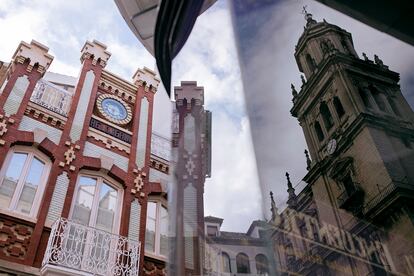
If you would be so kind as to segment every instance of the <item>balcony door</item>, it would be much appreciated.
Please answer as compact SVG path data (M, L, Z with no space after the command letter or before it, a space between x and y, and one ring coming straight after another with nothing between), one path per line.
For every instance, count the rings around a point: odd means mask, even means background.
M118 234L121 197L121 192L102 177L98 177L85 175L81 175L79 178L74 202L70 219L75 222L83 225L88 226L111 233Z
M71 222L64 249L75 261L71 266L98 275L106 275L113 269L117 255L117 250L120 212L122 195L122 189L118 188L102 177L87 175L79 176L71 212L70 217Z

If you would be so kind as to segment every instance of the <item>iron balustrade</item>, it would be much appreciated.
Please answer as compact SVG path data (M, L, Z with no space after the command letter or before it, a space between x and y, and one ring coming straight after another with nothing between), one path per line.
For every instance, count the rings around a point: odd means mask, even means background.
M72 94L64 89L50 83L42 79L40 79L37 83L31 96L30 101L62 116L67 117L70 107L72 100Z
M140 248L140 243L129 239L125 237L73 222L63 218L60 218L52 225L51 232L42 265L43 269L49 265L56 267L61 267L89 273L93 275L138 275L139 268Z

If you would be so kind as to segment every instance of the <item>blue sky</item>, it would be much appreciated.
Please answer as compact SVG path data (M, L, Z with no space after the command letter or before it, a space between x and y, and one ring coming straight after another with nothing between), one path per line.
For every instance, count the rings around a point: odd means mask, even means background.
M301 10L305 4L317 20L324 18L352 33L355 47L359 55L365 51L371 59L377 53L391 69L400 73L403 92L412 106L414 101L414 52L412 47L312 1L304 0L278 1L277 8L267 10L268 17L273 19L262 29L257 31L257 42L243 47L251 47L253 56L248 68L249 78L245 84L247 101L263 100L268 104L256 112L258 120L249 122L245 109L245 99L227 1L219 0L213 7L200 16L188 41L173 63L173 85L179 85L180 81L197 81L199 86L204 86L206 108L213 112L213 153L212 178L206 181L205 194L205 214L225 218L223 228L227 230L246 231L251 221L262 217L270 207L268 196L270 189L274 191L278 205L283 206L287 195L284 172L290 170L292 182L298 183L306 172L303 151L306 146L302 132L295 118L290 117L291 99L290 82L300 87L300 73L293 58L294 48L305 24ZM9 61L21 39L29 43L33 38L48 46L55 57L49 71L77 76L80 66L80 50L86 40L96 39L106 44L112 55L106 68L129 81L136 69L144 66L154 68L154 59L140 44L125 23L112 0L37 0L0 0L0 60ZM169 121L168 100L163 92L159 91L156 96L155 120L154 127L157 132L168 134ZM255 151L260 154L260 169L258 174L251 136L252 129L256 143ZM257 12L250 22L259 24L265 17ZM254 87L246 83L257 83Z

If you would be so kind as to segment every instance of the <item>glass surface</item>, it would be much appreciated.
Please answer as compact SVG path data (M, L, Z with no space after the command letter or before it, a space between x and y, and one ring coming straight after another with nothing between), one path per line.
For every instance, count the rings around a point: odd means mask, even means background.
M103 182L100 188L99 204L96 222L96 228L110 232L112 231L114 224L114 219L117 211L118 193L115 189Z
M123 104L118 101L114 99L109 98L105 98L107 99L102 100L102 107L105 113L115 120L122 120L126 119L128 114L126 109Z
M154 202L148 202L147 209L146 233L145 238L145 250L149 252L155 252L155 242L156 236L155 238L156 228L156 212L157 204Z
M41 183L42 179L41 178L45 167L45 163L35 157L33 157L31 164L30 164L25 183L18 202L16 209L18 211L26 214L30 214L35 196L37 192L38 187ZM47 181L45 178L43 181Z
M161 204L160 213L160 231L159 229L160 235L160 255L167 256L168 252L168 213L167 209L163 206Z
M4 208L8 208L15 191L18 182L22 172L25 162L27 158L28 154L24 153L13 153L12 157L8 165L8 169L7 170L2 183L0 187L0 206Z
M230 273L231 271L231 263L230 258L227 253L225 253L223 252L221 256L222 260L222 269L221 271L226 273Z
M97 179L95 178L85 176L81 176L79 179L77 197L75 203L74 209L72 215L72 220L78 223L85 225L89 225L90 221L93 201L97 182Z

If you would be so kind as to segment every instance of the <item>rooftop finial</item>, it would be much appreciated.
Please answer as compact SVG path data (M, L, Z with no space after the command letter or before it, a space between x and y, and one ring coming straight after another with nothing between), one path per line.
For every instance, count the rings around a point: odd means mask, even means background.
M296 206L296 198L295 189L294 189L290 179L290 176L288 172L286 172L287 183L288 187L287 191L288 193L289 194L287 203L290 208L295 208Z
M315 21L312 17L312 14L307 11L307 6L305 6L307 5L303 6L302 14L304 14L305 19L307 22L306 27L307 27L313 24L317 23L316 20Z
M292 95L294 98L298 96L298 92L297 92L295 87L292 83L291 85Z
M278 210L275 203L273 196L273 192L271 191L270 190L271 204L271 211L272 215L271 222L276 225L278 225L280 222L280 217L278 213Z
M306 162L307 166L306 169L309 170L310 170L311 166L311 162L308 151L306 148L304 151L306 158Z

